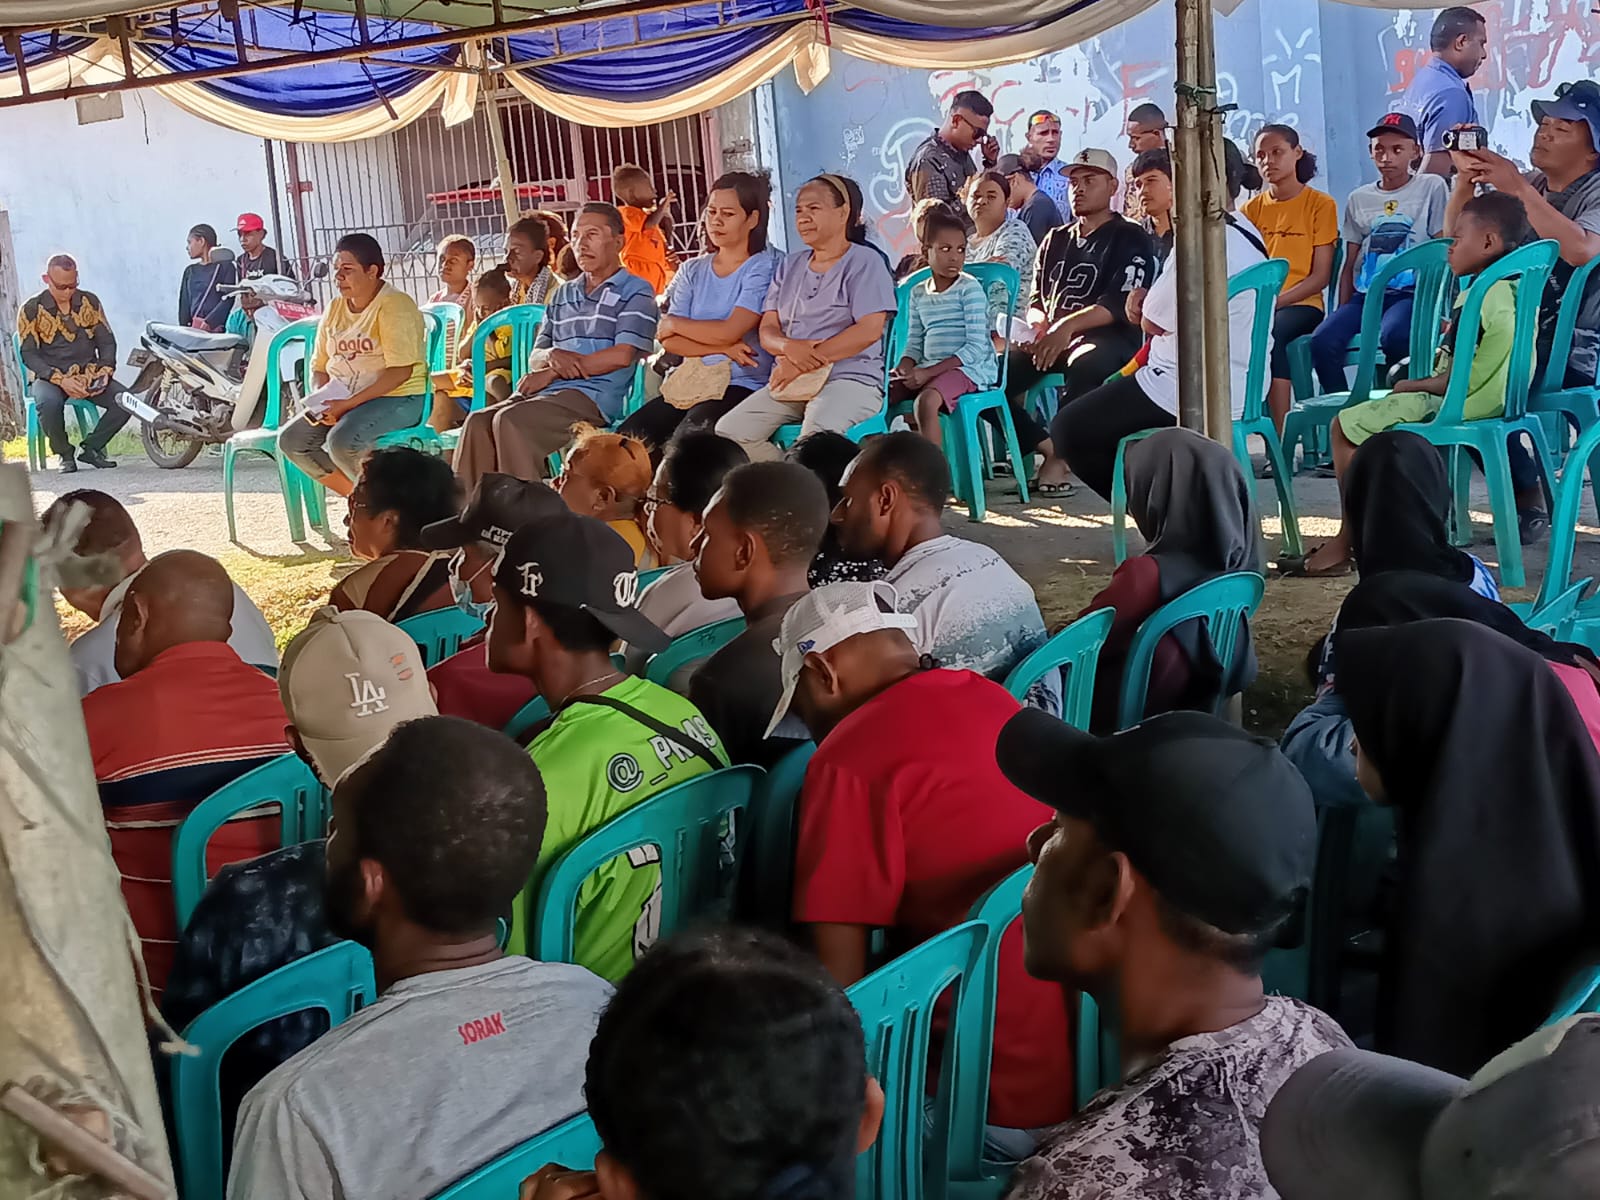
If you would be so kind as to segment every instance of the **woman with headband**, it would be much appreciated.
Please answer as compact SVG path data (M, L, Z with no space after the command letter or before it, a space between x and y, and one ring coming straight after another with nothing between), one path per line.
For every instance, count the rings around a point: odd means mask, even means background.
M716 432L741 444L752 461L778 459L782 453L769 439L783 425L800 421L803 436L823 430L843 432L884 409L884 332L896 309L895 287L887 262L877 250L867 245L860 188L851 180L825 173L800 186L795 205L795 227L806 248L789 255L779 264L766 297L759 333L760 343L775 359L769 383L749 396L717 423Z

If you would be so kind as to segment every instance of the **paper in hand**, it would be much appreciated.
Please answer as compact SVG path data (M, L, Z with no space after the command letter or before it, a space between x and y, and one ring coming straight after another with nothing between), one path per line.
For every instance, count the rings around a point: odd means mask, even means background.
M304 409L305 414L310 417L322 417L333 402L349 399L354 393L345 383L337 379L330 378L326 384L310 392L305 398Z

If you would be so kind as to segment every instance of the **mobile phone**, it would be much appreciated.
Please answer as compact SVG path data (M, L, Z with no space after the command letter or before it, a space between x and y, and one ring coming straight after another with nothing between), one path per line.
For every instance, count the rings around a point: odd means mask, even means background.
M1488 133L1483 127L1474 125L1445 131L1443 137L1444 148L1449 151L1472 152L1482 151L1488 149Z

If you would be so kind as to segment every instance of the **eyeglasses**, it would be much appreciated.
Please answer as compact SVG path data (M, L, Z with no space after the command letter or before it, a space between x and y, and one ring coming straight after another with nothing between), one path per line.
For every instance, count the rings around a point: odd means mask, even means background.
M987 136L989 127L989 120L985 118L984 123L980 124L964 114L957 113L953 114L956 119L963 122L968 125L980 136Z
M1032 115L1029 119L1027 128L1032 129L1041 124L1048 122L1058 122L1058 118L1054 114L1046 112L1039 112Z

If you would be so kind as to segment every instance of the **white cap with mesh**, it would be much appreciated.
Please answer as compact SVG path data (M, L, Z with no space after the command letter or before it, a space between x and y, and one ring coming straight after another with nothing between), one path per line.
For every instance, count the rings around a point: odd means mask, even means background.
M917 623L913 616L897 612L898 594L891 584L880 582L838 582L810 591L793 604L783 618L779 636L773 643L773 650L780 655L783 689L765 736L771 738L789 710L805 656L825 652L854 636L888 629L915 630Z

